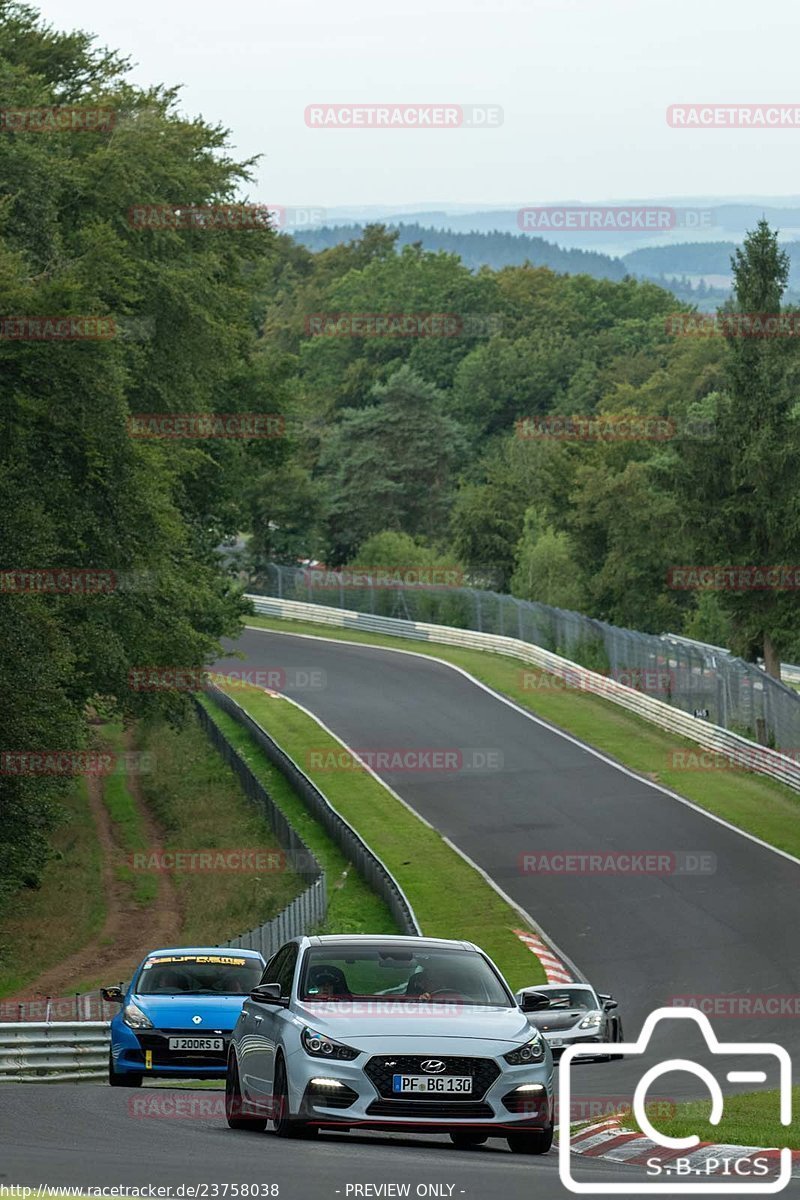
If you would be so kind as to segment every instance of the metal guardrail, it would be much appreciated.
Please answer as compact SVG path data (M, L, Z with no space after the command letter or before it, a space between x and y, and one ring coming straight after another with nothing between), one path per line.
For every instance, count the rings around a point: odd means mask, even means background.
M78 993L68 996L42 996L37 998L0 1001L0 1023L50 1023L56 1021L74 1022L79 1023L108 1021L118 1012L118 1005L104 1001L99 990L88 992ZM124 984L120 980L120 986L124 988Z
M690 714L707 709L711 723L792 754L800 751L800 696L797 691L736 656L690 639L640 633L571 611L479 588L429 583L405 584L386 576L348 570L338 572L270 564L246 586L251 593L383 617L440 625L520 640L625 683L636 677L644 681L636 685L654 698Z
M319 862L290 824L265 787L203 706L197 701L195 705L201 726L226 763L234 770L247 796L258 806L269 823L292 868L307 884L303 891L274 918L222 944L233 947L258 950L266 960L286 941L323 923L327 914L327 889L325 873ZM211 688L212 698L219 702L216 688Z
M108 1022L85 1022L11 1023L0 1024L0 1081L29 1082L65 1082L107 1077L110 1038Z
M290 619L303 620L366 632L379 632L409 639L490 651L513 657L563 680L566 686L594 693L670 732L677 734L722 757L729 763L766 775L800 791L800 762L705 720L698 718L615 680L527 642L516 639L434 624L429 624L256 595L247 595L257 613Z
M789 685L800 685L800 666L789 664L781 664L781 678L783 682Z
M419 935L421 930L410 903L402 889L386 866L354 829L338 812L327 798L298 765L250 715L228 695L212 684L206 693L219 707L243 726L255 742L289 782L311 813L375 892L383 898L403 933Z

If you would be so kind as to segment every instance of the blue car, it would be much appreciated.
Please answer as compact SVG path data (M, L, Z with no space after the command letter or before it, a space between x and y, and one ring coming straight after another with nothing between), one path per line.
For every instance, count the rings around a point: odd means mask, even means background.
M126 994L118 987L102 988L103 998L121 1004L121 1010L111 1022L111 1043L109 1059L109 1082L111 1086L138 1087L147 1076L209 1079L225 1076L230 1037L244 1001L260 980L266 963L259 953L251 950L210 947L194 948L170 948L151 951L138 966Z

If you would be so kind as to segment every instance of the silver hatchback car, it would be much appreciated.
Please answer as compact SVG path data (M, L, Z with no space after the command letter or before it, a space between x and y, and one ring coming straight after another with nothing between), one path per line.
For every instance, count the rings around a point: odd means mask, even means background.
M277 1136L315 1136L321 1128L446 1132L457 1146L477 1146L491 1137L505 1138L513 1152L541 1155L551 1147L553 1134L553 1058L549 1047L490 959L473 943L407 936L338 935L293 938L268 962L261 981L246 1000L230 1040L226 1085L226 1116L231 1128L263 1130L271 1119Z

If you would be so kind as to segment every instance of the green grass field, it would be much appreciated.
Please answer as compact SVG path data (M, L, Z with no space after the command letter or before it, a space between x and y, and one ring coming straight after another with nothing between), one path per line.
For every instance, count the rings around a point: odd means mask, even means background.
M307 766L308 751L340 750L340 746L312 718L292 704L252 687L234 688L234 697L309 775L343 817L351 823L390 870L406 894L426 935L473 940L489 953L514 987L545 981L541 965L513 931L526 923L467 862L446 843L439 833L422 822L367 771L357 766L345 771L330 772ZM293 815L287 813L300 834L306 836ZM235 723L230 718L223 726L227 735Z
M564 688L562 681L506 656L308 623L248 616L247 624L288 633L307 633L327 638L397 648L441 659L466 670L477 679L561 729L577 737L653 781L661 784L773 846L800 857L800 795L791 789L757 774L737 768L697 770L674 765L673 755L698 750L696 744L666 732L589 692Z
M674 1113L654 1123L659 1132L672 1137L695 1135L705 1142L752 1146L765 1149L787 1146L795 1150L800 1149L800 1126L796 1119L790 1127L782 1126L779 1121L779 1102L777 1090L726 1096L722 1121L716 1127L708 1122L711 1101L693 1101L676 1105ZM800 1086L793 1089L793 1112L797 1114L800 1104ZM632 1130L639 1128L632 1116L623 1123Z

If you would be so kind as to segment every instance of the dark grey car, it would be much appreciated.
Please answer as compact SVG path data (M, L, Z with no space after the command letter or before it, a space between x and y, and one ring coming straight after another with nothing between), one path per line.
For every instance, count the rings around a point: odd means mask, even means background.
M529 1000L526 1005L528 1020L540 1030L556 1058L569 1046L576 1044L619 1042L623 1040L622 1020L617 1011L617 1001L610 995L596 992L590 984L581 982L566 984L548 984L520 989L515 995L520 1004L524 996ZM542 996L542 1007L533 1011L528 1007L532 997ZM597 1055L598 1061L609 1056Z

